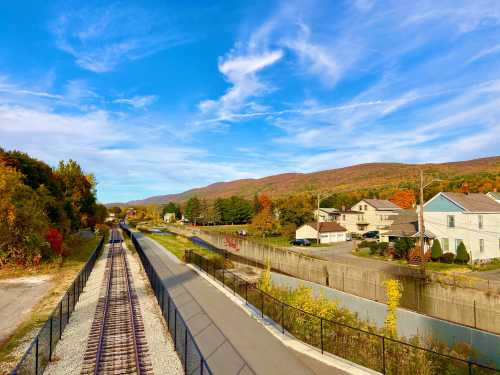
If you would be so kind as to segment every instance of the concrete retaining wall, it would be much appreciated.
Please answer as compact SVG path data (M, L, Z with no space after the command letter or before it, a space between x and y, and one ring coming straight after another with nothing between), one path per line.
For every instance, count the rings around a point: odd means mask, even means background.
M393 278L400 280L404 288L401 306L424 314L500 334L500 284L484 280L457 276L449 277L431 271L424 276L418 271L404 267L392 267L387 271L382 271L356 267L352 265L336 263L325 260L307 256L289 249L260 244L243 238L228 236L191 227L168 225L168 231L190 237L195 236L218 248L223 249L246 261L263 266L269 261L273 270L365 298L386 303L384 281Z

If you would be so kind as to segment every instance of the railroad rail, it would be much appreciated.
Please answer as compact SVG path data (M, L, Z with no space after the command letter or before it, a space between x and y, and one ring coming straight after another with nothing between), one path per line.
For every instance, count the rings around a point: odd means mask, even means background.
M100 295L88 340L81 373L83 375L97 375L102 374L113 375L118 374L123 375L127 374L146 375L153 374L152 367L148 352L143 323L137 296L134 287L125 251L122 245L122 239L118 230L112 229L107 257L105 273Z

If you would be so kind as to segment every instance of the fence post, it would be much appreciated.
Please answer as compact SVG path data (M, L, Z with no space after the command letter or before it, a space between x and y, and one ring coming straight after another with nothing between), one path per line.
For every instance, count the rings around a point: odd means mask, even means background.
M233 274L233 293L235 296L236 292L236 276L237 275Z
M225 273L224 269L225 269L223 266L222 271L222 282L224 286L225 284Z
M72 310L73 312L75 308L75 304L76 290L76 284L74 280L73 285L73 306Z
M323 329L323 318L320 317L320 332L321 348L321 353L324 354L324 346Z
M386 369L385 352L385 338L386 337L382 336L382 373L384 374L386 373Z
M59 304L59 339L61 339L62 335L62 301L64 300L61 300Z
M52 355L52 350L53 332L53 317L51 314L50 319L50 328L49 345L49 361L51 361Z
M473 301L473 305L474 321L474 328L477 328L476 312L476 300Z
M472 367L471 362L468 362L468 369L469 375L472 375Z
M201 355L200 362L200 370L201 368L200 374L203 375L204 369L204 360L202 356Z
M245 300L247 306L248 304L248 283L249 282L245 281Z
M39 354L39 336L37 336L36 338L35 361L35 374L38 375L39 359L38 360Z
M263 292L264 291L260 290L261 298L261 315L263 319L264 316L264 297Z
M281 302L281 319L282 333L284 334L285 329L284 326L284 304L285 303Z
M70 294L68 291L67 298L67 318L66 323L69 323L69 314L70 306L69 308L70 304Z
M176 341L177 335L177 328L176 330L177 324L177 309L174 309L174 349L177 350L177 339Z

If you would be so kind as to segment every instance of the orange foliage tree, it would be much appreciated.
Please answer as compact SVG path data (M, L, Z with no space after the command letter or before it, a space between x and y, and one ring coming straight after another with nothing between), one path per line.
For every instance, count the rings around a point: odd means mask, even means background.
M415 204L416 200L414 191L410 190L399 190L398 192L397 190L389 200L400 207L405 209L412 208Z

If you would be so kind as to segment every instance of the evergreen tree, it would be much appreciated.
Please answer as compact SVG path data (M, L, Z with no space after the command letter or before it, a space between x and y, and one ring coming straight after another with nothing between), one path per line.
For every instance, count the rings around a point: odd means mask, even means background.
M433 261L438 261L441 257L443 254L442 249L440 243L438 239L435 239L433 242L431 250L431 257Z
M457 254L455 259L456 263L460 263L465 264L469 262L470 258L464 243L462 242L461 241L457 249Z

